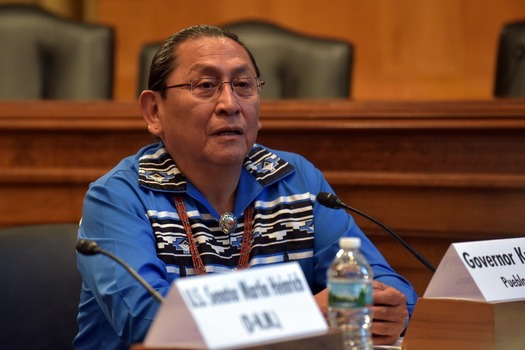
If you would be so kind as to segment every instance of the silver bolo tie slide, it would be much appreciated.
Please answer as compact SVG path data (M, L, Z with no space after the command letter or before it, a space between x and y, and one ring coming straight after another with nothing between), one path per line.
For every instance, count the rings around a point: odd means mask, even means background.
M219 225L223 233L228 234L230 234L235 231L237 224L237 219L234 214L230 212L226 212L221 215L219 221Z

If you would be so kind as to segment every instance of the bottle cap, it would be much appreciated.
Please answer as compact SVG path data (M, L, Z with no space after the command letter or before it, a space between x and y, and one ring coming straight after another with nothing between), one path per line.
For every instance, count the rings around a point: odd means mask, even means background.
M361 244L361 241L359 237L341 237L339 241L339 244L340 248L345 249L356 249L360 248Z

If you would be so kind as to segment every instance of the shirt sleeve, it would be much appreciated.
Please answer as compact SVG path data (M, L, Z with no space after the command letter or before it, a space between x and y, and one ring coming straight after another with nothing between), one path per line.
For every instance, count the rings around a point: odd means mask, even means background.
M99 247L117 256L132 267L156 290L162 295L166 295L170 285L164 265L158 258L155 250L156 244L150 223L146 216L144 206L136 193L140 189L132 185L133 181L126 181L125 171L118 176L104 178L91 185L84 200L82 220L79 231L79 237L96 241ZM85 284L112 327L124 343L129 345L142 341L159 307L159 303L120 265L105 255L85 256L78 254L78 267Z

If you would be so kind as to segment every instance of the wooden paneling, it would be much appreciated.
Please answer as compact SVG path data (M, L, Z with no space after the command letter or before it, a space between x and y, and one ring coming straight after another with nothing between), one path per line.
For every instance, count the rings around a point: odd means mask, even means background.
M525 101L516 100L427 102L361 102L333 101L285 101L263 102L261 106L262 129L257 140L266 146L300 153L321 169L337 194L348 204L381 221L403 237L436 266L451 242L523 236L525 227L525 136ZM124 157L133 154L151 140L136 104L121 102L7 102L0 105L0 226L60 222L76 222L80 218L82 201L89 183L102 175ZM356 217L358 223L396 269L411 281L422 294L432 274L381 229L364 219Z
M304 155L322 170L338 195L349 204L381 221L402 236L436 266L451 242L519 236L524 236L525 218L519 213L525 209L525 104L520 101L421 102L414 103L396 102L333 102L329 104L304 103L297 106L285 103L273 103L263 110L263 129L259 138L259 142L281 149L287 149ZM398 271L409 278L419 292L423 293L432 275L427 271L393 239L372 223L358 217L359 224Z
M4 226L37 223L68 222L78 222L80 218L82 200L89 183L113 167L121 158L133 154L150 139L136 104L116 105L104 102L93 104L87 103L21 102L19 103L2 103L0 107L0 148L2 152L0 159L0 226Z
M484 99L491 97L494 78L497 41L502 25L506 22L525 18L525 2L520 0L376 0L372 1L354 0L250 0L203 0L191 2L160 0L94 0L96 4L95 20L116 27L116 48L115 99L130 101L136 99L139 51L142 44L163 40L173 33L187 26L199 23L222 24L237 20L252 18L272 21L290 29L314 35L334 37L351 41L355 46L355 61L352 88L352 98L359 100L417 100Z

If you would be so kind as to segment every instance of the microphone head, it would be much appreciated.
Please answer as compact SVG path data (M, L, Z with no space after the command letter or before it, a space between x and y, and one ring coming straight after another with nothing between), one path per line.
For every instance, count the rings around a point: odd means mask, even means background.
M84 255L94 255L99 253L100 252L100 248L98 246L96 242L90 240L82 239L77 240L76 251Z
M334 194L326 192L320 192L316 197L317 202L322 205L329 208L335 209L339 209L344 207L342 200Z

